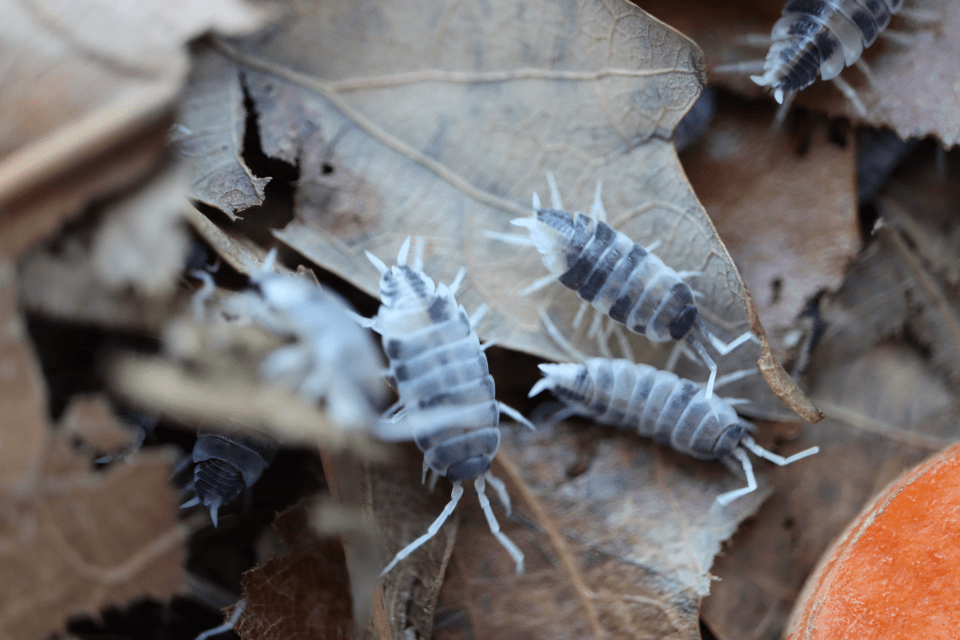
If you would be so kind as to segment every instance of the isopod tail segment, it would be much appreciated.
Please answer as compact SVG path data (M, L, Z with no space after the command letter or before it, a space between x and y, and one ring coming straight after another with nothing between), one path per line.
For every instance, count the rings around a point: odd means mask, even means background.
M552 175L548 175L554 208L544 209L537 194L533 194L533 216L513 220L511 224L527 229L529 236L490 233L488 236L518 245L536 247L549 273L521 291L519 295L527 295L557 281L575 291L582 300L632 332L642 334L654 342L681 341L692 348L710 371L705 393L710 398L719 368L704 346L707 342L722 356L748 341L759 341L749 330L729 343L723 342L705 326L695 302L695 293L683 279L684 275L665 265L659 257L604 222L605 215L601 197L601 185L598 184L590 215L564 212Z

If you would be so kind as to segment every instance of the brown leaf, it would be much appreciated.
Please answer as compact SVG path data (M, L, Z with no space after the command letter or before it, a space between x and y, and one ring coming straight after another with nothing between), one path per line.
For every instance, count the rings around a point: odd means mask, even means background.
M129 447L131 443L131 429L122 424L116 415L109 401L102 395L91 395L89 396L75 396L71 398L58 425L58 429L64 434L77 439L97 453L113 453Z
M471 269L460 297L468 308L489 303L491 321L482 331L502 345L556 359L570 359L543 330L537 309L544 304L556 325L569 328L580 301L559 285L522 299L516 293L545 273L538 255L484 236L484 231L510 231L509 219L527 215L531 191L546 192L545 172L557 175L567 207L588 211L597 181L604 182L604 202L614 225L641 243L663 242L657 252L675 269L702 272L697 285L722 338L731 339L748 329L747 311L740 277L685 180L668 137L701 88L699 58L692 45L630 5L582 0L571 13L554 4L518 12L515 3L495 3L484 16L464 6L447 9L440 32L424 15L438 15L436 5L413 2L372 7L320 4L265 38L219 47L244 68L271 77L278 99L291 95L284 82L301 88L284 131L301 131L313 113L330 147L326 162L331 172L315 177L317 160L308 165L298 198L299 217L276 235L303 254L369 292L377 292L377 273L362 257L365 249L389 261L407 235L426 236L426 270L436 280L449 281L464 263ZM632 354L641 361L665 363L669 349L633 336ZM728 370L742 370L757 361L761 349L751 344L722 359ZM782 410L761 385L752 385L758 413L782 414ZM571 338L582 350L597 354L597 346L581 332Z
M844 147L830 140L826 119L811 119L800 131L770 133L773 108L753 108L745 102L721 99L711 128L698 145L682 158L687 176L734 259L754 299L756 309L777 358L786 361L790 351L785 342L796 329L794 322L810 298L824 290L837 289L843 280L847 264L856 255L860 244L856 205L855 150L852 138Z
M7 638L31 640L58 630L71 615L96 615L101 608L123 604L137 597L168 598L177 591L186 551L184 545L185 533L177 525L177 509L168 482L171 460L167 452L141 453L128 464L116 465L104 473L92 472L87 459L72 452L66 438L54 438L45 454L42 471L29 494L6 492L2 497L4 517L0 523L0 572L8 578L0 584L0 631Z
M112 192L144 174L163 153L170 108L188 71L184 43L211 28L227 33L245 33L264 22L266 15L237 0L220 0L172 9L166 0L142 2L120 13L112 3L95 0L69 0L41 3L9 1L3 3L4 24L0 27L0 50L10 62L2 81L3 108L0 120L0 200L6 211L0 226L0 252L17 254L56 228L64 218L78 212L91 198Z
M716 462L699 462L657 446L644 439L607 428L564 424L558 427L507 438L497 458L495 472L507 480L516 513L510 520L500 515L502 529L526 553L526 573L515 577L510 559L490 533L484 519L473 506L463 507L461 531L452 562L452 580L442 594L437 637L500 638L510 636L533 638L698 638L698 602L711 588L710 568L721 544L762 501L769 489L761 477L761 489L723 508L714 502L719 493L742 485L744 481Z
M859 70L846 69L840 76L854 88L868 112L864 117L835 87L821 81L798 94L796 104L857 122L894 129L902 138L935 136L947 147L960 143L960 112L956 107L956 88L960 82L960 72L955 62L960 56L960 16L950 0L924 0L910 6L939 18L921 25L895 16L889 28L914 39L910 45L902 45L881 38L861 56L871 69L869 79ZM703 50L708 68L764 60L766 48L749 45L749 36L768 37L784 5L778 0L742 0L720 3L703 0L696 2L670 2L666 0L649 0L642 3L644 9L692 38ZM752 97L762 95L762 90L749 80L750 73L711 73L710 81Z
M247 237L240 234L232 229L219 227L194 207L187 207L184 212L187 221L196 233L201 236L230 267L247 276L261 271L267 252ZM282 264L276 264L275 268L279 271L286 270Z
M127 194L107 201L84 219L86 226L71 229L50 243L38 247L22 261L20 277L24 303L29 310L69 321L90 322L109 327L142 330L158 333L179 304L174 295L187 250L187 237L180 223L181 213L185 205L186 191L182 171L175 166L167 166Z
M704 604L703 618L719 640L778 639L803 582L822 553L871 496L909 466L956 440L957 408L954 397L928 369L926 364L912 348L901 344L880 344L856 359L826 343L817 349L811 362L811 395L827 416L822 424L804 431L795 447L820 446L820 454L777 471L781 486L734 538L727 554L719 559L713 572L721 578Z
M34 349L28 338L25 324L18 311L16 272L10 263L0 263L0 414L4 415L0 423L0 491L11 490L34 477L47 439L47 390Z
M269 178L257 178L246 165L241 157L246 119L243 94L237 67L233 61L212 50L206 49L196 55L186 94L181 105L181 116L172 131L171 140L190 166L192 178L192 195L200 201L218 208L235 220L237 212L263 203L265 185L269 182Z
M344 587L348 580L344 554L337 538L319 539L310 529L307 509L301 504L278 514L273 526L289 549L287 553L272 556L261 564L245 573L242 583L246 607L235 629L244 640L259 640L267 638L348 638L352 636L350 592Z

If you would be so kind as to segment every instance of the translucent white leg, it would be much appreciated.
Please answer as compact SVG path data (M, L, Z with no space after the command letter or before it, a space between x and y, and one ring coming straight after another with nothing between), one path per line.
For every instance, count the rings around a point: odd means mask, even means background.
M441 514L430 526L425 534L415 540L406 547L402 549L380 574L380 578L391 570L394 566L432 538L438 532L440 528L454 510L463 494L463 489L460 482L454 482L450 501L445 507Z
M596 313L591 323L591 327L588 331L587 336L595 339L602 357L610 359L613 357L608 345L606 332L602 328L604 316L599 313Z
M772 41L772 37L770 33L751 33L747 34L744 34L735 38L735 42L747 46L762 48L769 48Z
M504 482L492 475L488 470L485 474L486 481L493 487L505 509L506 514L509 516L512 511L511 500Z
M893 29L886 29L879 34L879 37L889 41L897 45L904 47L910 47L916 45L919 40L918 34L904 32Z
M486 304L482 304L474 313L469 319L471 329L476 329L482 322L486 316L489 310L489 306Z
M537 193L533 191L532 200L532 207L535 212L541 210L542 208L541 202Z
M855 90L844 80L839 76L832 79L831 81L837 88L853 105L860 116L867 116L867 110L860 100Z
M590 215L600 221L607 222L605 210L603 206L601 197L602 181L598 181L595 193L594 201L591 208Z
M206 315L206 302L213 294L215 290L215 286L212 275L206 271L201 269L197 269L190 272L190 276L201 281L202 285L192 296L191 301L192 311L195 319L199 322L204 322Z
M727 405L733 406L749 404L752 402L750 399L742 398L736 398L724 397L723 400Z
M898 11L897 15L909 21L923 23L938 23L944 19L944 15L936 11L922 9L914 7L903 7ZM890 30L888 29L880 34Z
M424 262L424 256L425 242L423 238L418 238L415 243L414 248L414 258L412 268L419 271L422 271Z
M691 277L697 277L701 276L705 272L697 270L699 271L681 271L676 274L681 278L679 279L685 280Z
M699 341L691 337L688 333L688 340L696 350L704 363L710 371L709 377L705 387L705 399L711 399L718 369L716 364Z
M701 325L699 328L702 334L706 337L717 352L721 355L727 355L733 350L746 342L751 341L755 342L759 344L759 340L752 332L748 331L740 335L739 337L728 343L723 342Z
M411 243L411 237L408 236L402 245L399 251L397 259L397 264L401 266L406 266L408 257Z
M758 456L780 466L786 466L798 460L818 453L819 447L815 446L786 458L765 450L756 443L751 436L744 436L741 441L742 445Z
M467 273L466 267L461 267L452 283L448 287L451 294L456 294L464 279Z
M489 341L481 345L481 352L485 352L488 349L493 346L496 346L497 342L498 341L492 340Z
M356 323L362 327L367 328L374 328L376 320L376 316L370 318L366 318L360 315L354 311L349 309L345 311Z
M544 288L552 283L556 281L557 277L552 274L549 274L540 278L530 285L519 292L517 297L524 297L539 290Z
M551 194L551 208L563 210L563 205L558 188L552 172L548 172L546 175Z
M622 357L632 362L636 362L628 337L625 332L625 328L621 325L615 322L613 332L617 339L622 355Z
M672 349L667 362L664 367L664 370L673 372L676 367L680 355L684 355L695 362L699 362L700 360L695 353L690 350L685 341L677 341Z
M490 231L484 231L484 236L517 246L531 247L535 245L530 237L516 234L507 234Z
M711 73L722 74L734 74L738 75L753 74L763 74L764 60L760 59L735 63L731 63L715 66L710 69Z
M515 562L517 575L522 574L524 569L524 555L514 543L504 534L500 530L499 524L494 514L489 500L485 494L485 484L484 477L482 476L475 479L475 486L481 506L483 512L487 520L489 528L493 534L507 551Z
M233 630L244 610L247 602L246 599L241 599L235 606L229 619L222 624L213 628L203 632L196 636L195 640L203 640Z
M538 311L545 329L552 339L570 356L575 360L579 362L585 362L589 358L585 354L575 348L550 319L543 307L539 307Z
M505 414L514 420L526 426L532 430L536 430L535 426L521 414L516 410L501 402L498 402L498 406L501 413Z
M748 483L747 487L725 493L718 496L716 500L721 506L725 506L740 497L756 490L757 486L751 462L748 457L746 451L738 447L731 453L735 458L740 461Z
M572 323L572 327L575 329L579 328L582 322L582 320L586 312L590 307L589 303L584 302L586 301L581 301L581 303L577 313Z
M874 78L872 70L868 64L860 57L855 63L855 65L864 75L871 84L875 83L874 82Z
M658 247L660 246L661 242L660 240L657 240L652 243L644 247L648 252L655 252Z
M726 374L717 378L715 382L715 389L744 378L754 375L758 372L758 368L752 368L750 369L746 369Z
M384 262L374 255L369 251L364 251L369 261L377 268L381 275L388 271L388 267L386 266Z
M430 469L430 473L429 484L428 488L431 493L435 490L438 481L440 477L436 472Z
M782 90L778 89L776 94L780 97L776 98L779 104L778 108L771 126L771 131L775 132L779 130L783 124L797 94L795 91L788 91L784 99Z

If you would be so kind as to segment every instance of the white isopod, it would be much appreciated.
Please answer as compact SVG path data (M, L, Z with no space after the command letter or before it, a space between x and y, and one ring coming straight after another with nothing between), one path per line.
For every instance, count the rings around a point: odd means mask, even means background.
M666 371L620 359L593 358L582 364L543 364L539 366L545 377L536 383L529 393L531 397L545 390L551 390L566 406L551 417L553 421L576 415L587 417L599 423L637 431L641 435L699 460L721 460L728 464L739 462L747 478L748 486L720 495L716 500L723 506L756 489L755 477L746 450L782 466L815 453L820 449L815 447L785 458L762 449L749 434L751 427L736 414L730 402L717 396L708 397L697 384Z
M251 288L222 301L226 314L250 320L279 335L291 338L291 343L274 351L261 362L260 373L265 380L281 382L308 400L325 402L327 412L335 423L346 429L373 429L388 392L380 373L382 361L373 338L356 324L353 310L339 295L322 289L308 278L272 272L276 251L271 249L261 270L250 278Z
M390 268L368 251L367 256L381 273L380 286L382 305L375 317L361 322L381 335L390 366L389 373L396 385L400 400L386 413L397 412L382 421L379 436L392 439L413 439L424 454L424 478L430 472L432 485L440 475L448 477L453 483L452 499L425 534L402 549L384 570L383 575L434 535L454 509L463 493L461 483L472 479L491 531L515 561L518 573L523 571L523 554L500 530L485 491L486 482L492 485L509 513L510 501L504 484L488 471L500 444L499 419L501 412L533 428L518 412L495 399L494 386L484 351L491 343L481 346L475 328L487 311L482 307L470 318L454 296L465 275L462 269L451 285L435 284L422 270L422 262L418 251L412 266L406 263L411 241L408 237L399 252L397 266Z
M865 109L851 86L838 77L845 67L859 63L863 51L874 43L879 34L888 26L891 16L901 9L904 0L788 0L782 11L782 17L775 23L771 35L772 43L763 65L763 74L750 77L757 84L771 89L778 103L784 103L784 97L810 86L816 79L818 74L825 80L833 80L838 89L864 114Z
M684 275L665 265L659 257L604 222L605 214L601 199L601 185L598 183L591 215L564 211L553 177L549 175L553 209L542 209L538 195L533 193L533 216L513 220L512 224L528 229L529 237L495 234L487 235L516 244L536 247L550 273L522 291L523 296L557 281L575 291L580 298L632 332L644 335L654 343L680 339L694 348L710 371L705 394L711 396L718 368L702 343L701 337L710 342L720 355L725 355L743 343L757 338L749 331L727 344L712 334L704 324L694 300L694 291L683 279Z

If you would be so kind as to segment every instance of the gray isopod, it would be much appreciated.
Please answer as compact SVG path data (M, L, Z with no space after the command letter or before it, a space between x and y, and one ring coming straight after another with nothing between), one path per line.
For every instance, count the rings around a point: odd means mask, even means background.
M723 506L756 489L756 481L746 450L782 466L818 452L818 446L785 458L762 449L748 433L752 427L738 416L729 402L717 396L707 397L701 387L670 372L620 359L593 358L582 364L541 364L540 368L545 377L536 383L529 393L531 397L545 390L551 390L566 406L553 415L553 421L576 415L583 416L599 423L632 430L661 444L700 460L721 460L728 464L739 462L747 478L748 486L720 495L717 502Z
M775 99L782 104L785 95L804 89L814 82L818 74L825 80L832 80L861 112L866 112L852 88L838 77L845 67L858 63L864 50L873 44L878 36L889 24L891 16L901 9L904 0L788 0L782 12L782 17L775 23L771 35L772 43L763 65L763 74L750 77L758 85L772 89Z
M390 268L368 251L368 257L381 273L380 286L382 304L376 316L362 322L382 336L383 345L390 363L389 374L396 383L399 399L382 420L378 435L390 439L413 439L424 454L424 477L430 471L432 484L442 475L453 482L452 499L425 534L402 549L384 570L384 574L433 536L454 509L463 493L462 482L473 480L481 506L492 532L515 561L518 573L523 571L523 554L500 530L485 491L488 482L494 487L509 513L510 501L503 483L488 471L500 444L499 419L501 412L533 428L519 413L495 399L493 378L489 373L484 349L492 343L481 346L475 328L487 311L482 307L470 318L453 297L466 273L462 270L451 285L435 284L422 270L422 262L418 251L412 266L406 263L411 241L408 237L398 254L397 266Z
M512 224L526 228L530 237L496 234L489 236L517 244L536 247L550 273L522 291L523 296L557 281L575 291L580 298L632 332L644 335L653 342L680 340L694 348L710 371L705 394L711 396L718 368L702 344L703 337L723 356L755 336L749 331L726 344L710 332L701 320L692 289L683 279L684 274L669 267L656 255L606 223L598 183L591 215L564 211L553 177L548 175L554 208L542 209L538 195L533 194L533 216L513 220Z
M215 528L218 523L218 512L220 507L234 500L243 491L252 487L272 461L277 451L277 445L272 441L245 436L206 432L201 432L193 448L194 476L190 485L196 496L180 507L187 508L201 504L208 508Z

